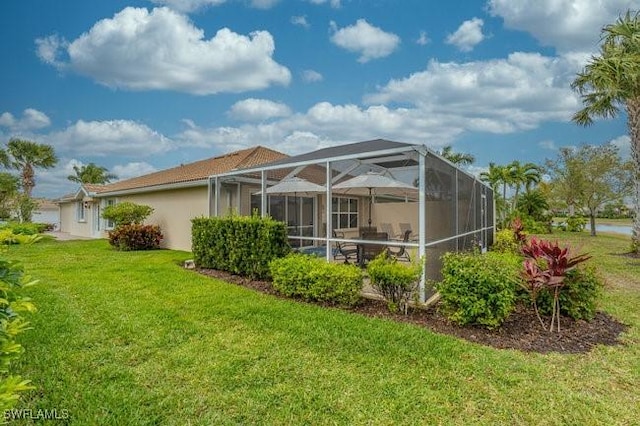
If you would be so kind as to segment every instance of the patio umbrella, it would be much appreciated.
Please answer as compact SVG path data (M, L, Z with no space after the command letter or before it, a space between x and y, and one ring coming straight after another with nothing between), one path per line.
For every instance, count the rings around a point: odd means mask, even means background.
M298 177L292 177L290 178L285 178L278 183L266 189L266 193L270 195L286 195L293 194L294 198L295 207L294 209L295 213L296 233L298 233L299 226L298 222L297 197L302 196L311 196L316 194L326 192L325 187ZM261 191L256 194L261 195L263 191Z
M352 194L369 195L369 210L368 225L371 226L371 217L373 190L384 190L381 192L394 194L401 193L405 193L409 191L417 191L417 188L407 183L391 178L380 173L371 171L335 185L332 188L338 192Z
M286 178L274 185L266 189L266 193L272 195L277 195L298 194L295 196L305 196L325 192L325 187L298 177L292 177L290 178ZM261 191L257 193L261 195Z

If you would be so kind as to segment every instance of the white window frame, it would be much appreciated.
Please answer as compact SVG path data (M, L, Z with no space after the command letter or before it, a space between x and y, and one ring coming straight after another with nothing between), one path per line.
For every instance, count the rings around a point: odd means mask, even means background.
M79 200L76 204L76 218L77 222L85 223L86 221L86 212L85 203L83 200Z
M359 218L360 210L359 199L354 197L335 197L334 195L332 205L332 222L335 216L337 216L336 226L331 228L336 229L357 229L359 225ZM356 220L356 226L354 227L342 228L339 226L341 222L340 217L346 214L348 218L347 221L350 225L351 221L351 216L355 216ZM340 210L340 206L342 203L338 200L348 200L348 210L344 211ZM351 208L352 204L356 206L356 211L352 211Z

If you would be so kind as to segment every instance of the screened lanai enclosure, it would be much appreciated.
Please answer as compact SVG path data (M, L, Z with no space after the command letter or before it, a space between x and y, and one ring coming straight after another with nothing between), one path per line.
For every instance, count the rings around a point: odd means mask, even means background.
M441 265L440 256L446 252L468 250L475 246L483 251L494 242L494 198L492 190L473 176L463 171L424 146L379 139L322 149L250 168L240 169L209 177L210 216L223 216L231 213L247 215L256 213L286 222L291 246L299 250L320 255L330 261L344 261L364 265L374 254L386 250L401 255L399 259L405 261L424 259L425 272L420 288L420 298L425 299L425 279L439 280Z

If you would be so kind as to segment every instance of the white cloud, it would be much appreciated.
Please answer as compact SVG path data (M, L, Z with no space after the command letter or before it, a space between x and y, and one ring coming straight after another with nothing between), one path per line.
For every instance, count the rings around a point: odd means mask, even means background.
M302 73L302 78L304 82L310 83L319 82L323 80L323 75L316 71L312 70L304 70Z
M57 67L62 70L65 66L65 63L60 59L61 54L68 48L69 44L64 38L54 34L46 37L35 39L36 49L36 54L43 62Z
M611 144L618 148L620 157L624 160L631 160L631 138L627 135L622 135L610 141Z
M341 6L341 0L309 0L310 3L317 5L329 4L332 8L340 8Z
M446 40L446 43L454 45L460 50L464 52L470 52L474 47L486 38L482 32L482 27L484 23L482 19L476 18L474 17L473 19L464 21L454 33L449 35Z
M54 146L57 151L66 152L72 152L76 155L95 156L119 155L130 158L141 157L167 152L174 147L171 140L143 124L127 120L93 121L88 122L80 120L61 131L53 132L41 138L48 143Z
M358 62L365 63L371 60L388 56L397 48L400 43L400 38L395 34L386 32L379 28L371 25L364 19L358 19L356 24L338 29L334 21L331 22L331 29L333 33L331 36L331 41L338 46L352 52L360 54Z
M269 9L276 5L280 0L251 0L250 2L250 6L254 8L261 9Z
M431 40L427 37L427 33L424 31L420 31L419 37L416 39L416 43L423 46L429 43L430 41Z
M137 90L172 90L201 95L229 92L234 93L267 88L273 84L287 85L291 78L290 70L272 60L275 47L271 33L264 31L256 31L247 36L237 34L226 28L220 29L212 39L205 39L203 30L195 27L186 17L167 8L157 8L150 12L145 9L127 7L110 19L104 19L95 24L89 31L67 45L50 37L37 40L39 56L44 62L88 76L107 86ZM60 62L59 49L65 49L69 57L68 62Z
M206 7L213 6L217 6L222 4L226 2L226 0L151 0L154 4L165 5L177 11L184 12L192 12Z
M72 193L78 189L78 184L71 182L66 178L70 175L75 175L73 166L82 167L83 162L76 159L62 158L55 168L38 170L36 174L36 186L34 189L35 196L60 197L66 194Z
M291 23L295 25L301 26L305 28L309 28L311 26L310 25L307 20L305 15L301 15L303 16L292 16L290 20Z
M518 52L510 54L506 59L460 63L442 63L432 60L425 70L415 73L404 79L392 80L373 94L366 97L366 101L373 104L395 102L412 104L427 114L433 113L447 115L458 125L468 130L501 133L532 129L544 121L567 121L580 105L576 95L571 90L568 83L575 74L576 65L572 60L546 57L536 53L525 53Z
M628 9L639 9L637 0L527 0L488 0L488 9L491 15L501 17L504 21L506 27L517 30L526 31L532 35L544 45L556 47L560 52L575 51L581 51L592 52L597 50L601 28L608 23L613 23L617 17Z
M537 145L546 150L549 150L556 151L558 148L554 141L552 140L544 140L537 143L539 144Z
M249 98L235 103L231 108L229 112L230 116L236 119L248 121L261 121L277 117L285 117L291 115L291 109L285 104L262 99Z
M145 162L132 162L122 165L118 165L114 166L110 172L114 174L118 177L118 180L122 180L144 175L157 171L155 167Z
M50 126L51 122L48 116L42 112L32 108L28 108L24 110L21 118L17 118L7 111L0 115L0 126L6 127L11 131L16 132L40 129Z
M479 178L482 173L490 171L488 167L472 165L470 165L466 167L466 171L475 176Z
M464 128L451 126L451 121L436 114L426 114L420 110L403 108L393 109L380 105L363 108L354 104L336 105L326 102L321 102L311 107L308 111L291 115L265 124L248 124L237 127L200 128L191 122L186 122L187 128L174 138L180 146L195 146L203 148L215 147L225 151L247 148L254 145L258 140L262 144L290 153L298 153L329 146L369 139L384 138L420 143L428 142L437 147L451 142Z

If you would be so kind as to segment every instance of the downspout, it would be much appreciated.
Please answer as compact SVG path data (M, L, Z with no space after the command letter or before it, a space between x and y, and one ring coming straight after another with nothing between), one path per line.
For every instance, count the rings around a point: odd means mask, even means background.
M212 185L211 178L210 176L207 180L207 201L208 199L207 208L207 216L211 218L212 208Z
M220 184L219 179L216 175L214 178L214 217L219 217L219 204L220 188Z
M267 218L267 209L266 178L266 171L262 169L261 174L261 217L265 218L266 216Z

